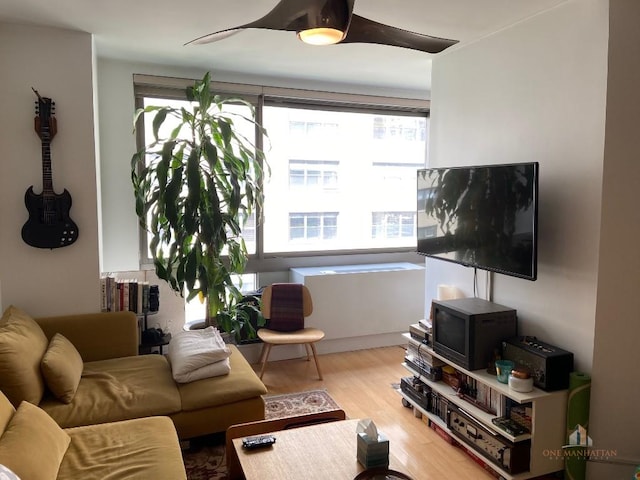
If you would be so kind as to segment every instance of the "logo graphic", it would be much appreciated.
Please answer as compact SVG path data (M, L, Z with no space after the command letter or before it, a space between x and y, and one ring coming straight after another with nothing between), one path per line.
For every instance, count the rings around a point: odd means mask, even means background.
M582 447L591 447L593 444L592 440L587 434L587 430L581 425L577 425L573 431L569 436L569 444L562 447L567 448L579 446Z
M564 445L561 449L547 449L543 450L543 455L553 460L564 459L565 461L574 460L583 461L589 459L596 460L603 460L608 461L618 456L617 450L599 449L593 448L593 440L588 436L586 428L579 424L568 434L568 445ZM633 479L640 480L640 476Z

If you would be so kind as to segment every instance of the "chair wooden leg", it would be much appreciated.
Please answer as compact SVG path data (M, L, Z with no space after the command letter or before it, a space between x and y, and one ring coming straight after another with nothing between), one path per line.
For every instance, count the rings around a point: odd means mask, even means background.
M263 342L262 345L261 351L260 353L258 362L260 366L264 362L266 351L267 344Z
M307 361L310 361L311 357L311 353L312 353L310 349L310 344L305 344L305 347L307 355Z
M264 344L264 348L265 346L266 348L264 352L264 357L259 378L262 379L266 366L272 345L270 344Z
M314 343L310 343L312 344L308 344L311 348L315 362L319 377L320 380L323 380L323 378L320 367L317 354Z

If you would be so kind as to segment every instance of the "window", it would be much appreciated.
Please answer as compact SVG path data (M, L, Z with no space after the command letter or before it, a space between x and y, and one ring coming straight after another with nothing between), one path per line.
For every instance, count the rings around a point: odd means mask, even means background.
M338 213L289 213L289 239L293 241L320 241L332 240L337 237L337 223Z
M398 261L399 256L385 257L380 255L415 252L416 170L424 167L426 162L428 111L423 102L229 84L213 84L214 91L252 102L268 134L264 147L270 172L264 183L265 198L260 223L253 214L242 230L250 254L249 271L257 271L262 268L282 270L307 257L323 255L331 258L331 264L348 263L351 254L377 255L372 261ZM136 86L137 106L186 104L180 88L150 86L150 77L142 76L147 83ZM255 138L255 130L249 126L242 133L260 147L264 139ZM143 141L151 141L150 121L146 123ZM148 252L142 259L142 263L150 263ZM148 245L143 232L142 245Z
M316 188L329 189L336 188L338 181L338 161L318 161L296 160L289 160L289 184L290 188Z
M374 212L372 215L372 238L398 239L403 238L414 238L416 226L416 216L415 212Z
M195 323L202 321L206 318L206 304L201 302L198 297L196 297L190 301L185 301L185 324ZM234 284L242 293L247 294L253 292L257 289L257 278L256 274L245 274L238 276L234 276L233 281Z
M418 140L424 142L426 138L425 118L401 119L400 121L397 117L381 116L374 117L373 128L373 137L378 140L382 140L396 138L408 141L414 141Z
M263 124L268 132L272 148L267 154L272 177L265 183L264 230L264 255L276 255L307 251L331 254L364 250L408 248L415 248L416 170L425 165L426 143L426 116L406 115L395 112L378 112L343 110L336 108L307 108L297 105L270 104L266 103L263 116ZM376 212L409 212L410 220L398 214L385 217L375 226L372 219ZM393 221L398 227L397 233L393 233Z

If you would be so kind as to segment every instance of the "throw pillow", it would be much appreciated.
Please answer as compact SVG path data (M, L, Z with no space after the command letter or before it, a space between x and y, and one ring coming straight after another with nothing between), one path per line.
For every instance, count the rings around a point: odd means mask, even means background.
M44 393L44 383L40 368L40 363L48 345L48 340L41 328L33 319L16 307L10 306L4 313L0 322L0 389L16 408L24 400L36 404L40 402Z
M61 429L49 415L39 408L27 402L22 402L13 416L0 440L0 464L5 465L21 478L25 480L56 480L60 465L70 443L70 436Z
M0 437L6 428L9 422L15 413L15 409L5 395L0 392Z
M62 334L56 333L49 344L48 348L41 361L41 367L46 385L56 398L65 403L71 403L74 397L80 381L83 369L83 361L79 353L72 343L65 337Z

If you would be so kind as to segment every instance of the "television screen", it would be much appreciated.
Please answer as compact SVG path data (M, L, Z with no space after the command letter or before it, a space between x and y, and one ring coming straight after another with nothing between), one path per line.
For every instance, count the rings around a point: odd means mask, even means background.
M537 279L537 225L538 163L420 169L417 175L417 250L420 254L476 268L532 280Z

